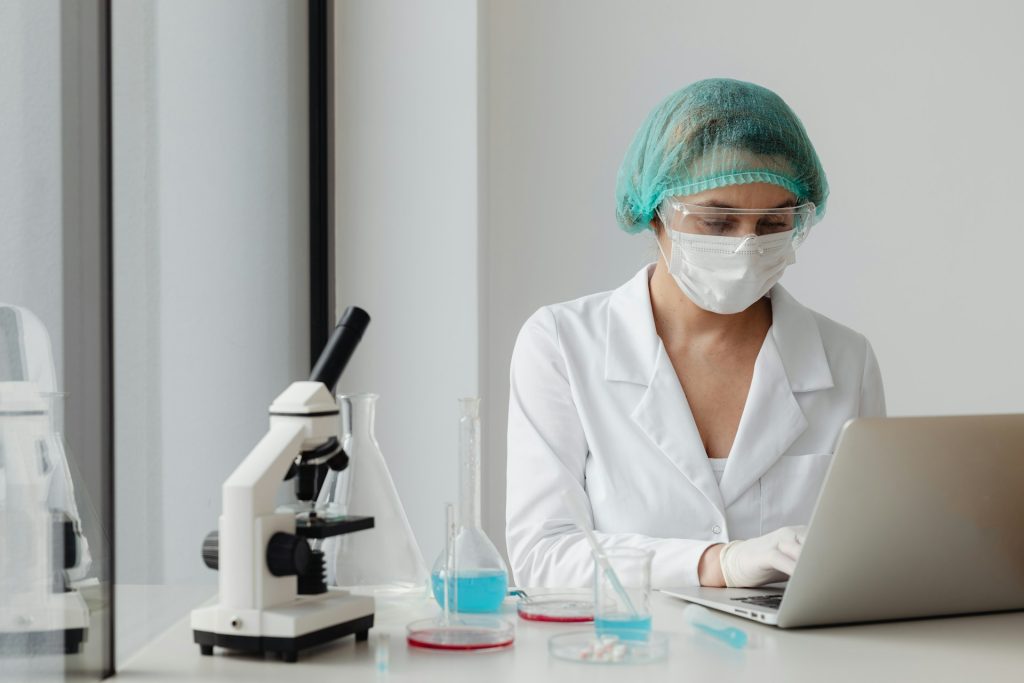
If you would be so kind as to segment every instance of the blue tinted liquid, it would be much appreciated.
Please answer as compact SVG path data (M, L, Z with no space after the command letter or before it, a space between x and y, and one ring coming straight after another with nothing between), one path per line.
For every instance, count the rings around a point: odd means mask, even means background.
M449 603L453 610L456 606L456 588L457 590L457 612L484 613L499 611L508 589L507 573L501 570L482 571L459 573L453 581L448 581ZM432 576L432 588L434 596L439 605L443 607L444 601L444 583L439 573L435 572Z
M610 635L618 637L623 640L638 639L642 637L638 632L648 633L651 628L651 616L645 616L633 617L629 615L610 615L602 617L595 618L594 624L598 636Z

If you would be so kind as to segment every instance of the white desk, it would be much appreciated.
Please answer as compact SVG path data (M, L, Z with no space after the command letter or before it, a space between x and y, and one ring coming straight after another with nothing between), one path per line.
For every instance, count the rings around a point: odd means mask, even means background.
M682 617L687 604L657 593L652 600L654 629L672 632L669 660L656 664L630 667L574 664L555 660L548 655L547 644L550 635L587 627L517 621L516 643L506 650L472 653L443 653L406 647L405 625L413 619L436 614L436 603L422 598L378 599L376 623L368 642L358 643L351 637L301 653L297 665L217 650L213 657L201 657L185 617L121 666L116 681L286 681L291 682L428 681L432 680L537 683L541 681L629 681L633 683L659 681L716 683L738 681L832 682L837 681L1024 681L1024 612L866 625L784 631L722 614L724 618L749 631L753 644L743 651L735 651L705 635L694 633ZM382 676L375 670L374 649L379 633L390 634L390 671ZM505 602L508 618L515 619L512 602Z

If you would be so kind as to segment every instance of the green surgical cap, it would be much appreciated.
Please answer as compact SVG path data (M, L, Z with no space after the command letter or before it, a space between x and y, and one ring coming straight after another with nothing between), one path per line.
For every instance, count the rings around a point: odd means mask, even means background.
M662 200L671 196L687 196L723 186L751 183L770 183L783 187L796 195L798 203L814 202L817 220L824 215L829 190L824 170L800 120L784 101L772 91L751 83L729 79L708 79L693 83L668 97L650 113L631 143L618 173L616 190L617 220L625 232L636 233L647 228Z

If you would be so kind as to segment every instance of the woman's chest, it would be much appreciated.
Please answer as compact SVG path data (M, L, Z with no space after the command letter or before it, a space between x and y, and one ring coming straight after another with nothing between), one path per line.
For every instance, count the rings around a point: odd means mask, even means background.
M700 437L707 456L713 458L727 458L731 450L746 406L755 369L757 348L749 348L739 351L735 355L721 354L716 358L703 357L699 354L680 352L668 354L672 366Z

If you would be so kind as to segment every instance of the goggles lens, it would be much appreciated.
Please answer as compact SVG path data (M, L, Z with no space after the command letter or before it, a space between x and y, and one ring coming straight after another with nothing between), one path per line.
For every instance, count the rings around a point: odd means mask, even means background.
M814 203L806 203L798 206L770 209L744 209L712 207L667 200L658 211L665 228L686 234L725 237L737 237L755 235L770 235L792 231L794 242L798 244L804 240L815 215Z

